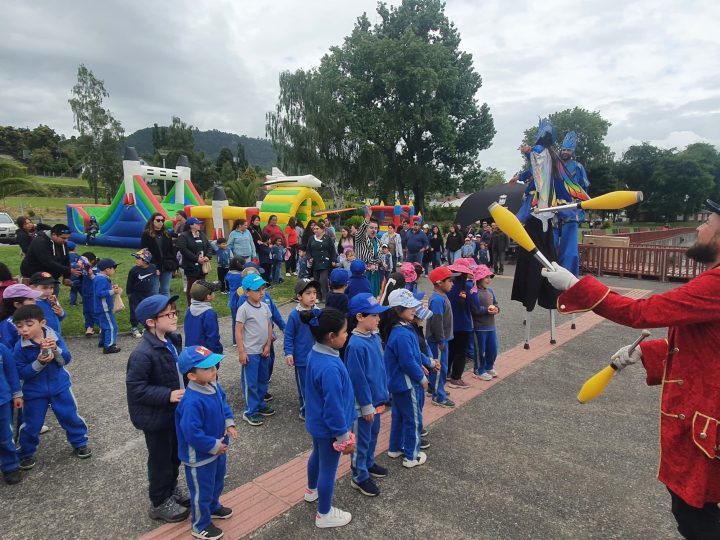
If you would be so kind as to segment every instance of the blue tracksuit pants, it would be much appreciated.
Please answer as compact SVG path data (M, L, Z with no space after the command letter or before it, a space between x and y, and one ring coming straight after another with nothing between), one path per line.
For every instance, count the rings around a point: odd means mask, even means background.
M241 387L245 402L245 409L244 414L249 417L256 415L263 409L267 407L263 399L268 389L270 358L268 357L263 358L260 354L252 354L248 356L248 363L241 368Z
M103 311L95 314L101 330L99 345L106 349L117 342L118 329L117 323L113 313L108 311Z
M92 293L82 295L83 305L83 312L85 328L90 328L95 326L97 322L93 307L94 298Z
M498 349L498 344L497 333L495 327L490 329L478 330L474 330L475 338L474 373L480 375L488 371L493 369L495 361L497 357Z
M323 514L327 514L331 508L337 470L341 454L334 449L333 442L336 440L332 438L317 438L313 437L313 449L307 464L308 488L318 490L318 513Z
M51 404L52 410L61 426L65 430L67 441L76 449L87 445L87 426L85 422L78 414L76 401L70 388L49 397L32 398L24 400L23 415L24 420L19 432L19 448L18 455L21 460L33 456L37 449L39 442L39 432L43 425L48 408Z
M20 467L15 444L13 440L13 412L12 400L0 405L0 471L5 472L15 471Z
M441 368L438 373L431 369L429 376L429 384L433 400L439 402L443 402L448 399L445 387L447 377L449 353L448 340L443 340L444 350L439 352L439 346L440 342L429 341L428 344L432 354L432 357L440 360Z
M361 482L369 478L369 474L368 470L375 464L375 452L377 440L381 425L380 414L375 414L372 422L368 422L359 415L353 424L353 431L356 437L356 449L351 458L352 476L353 480L357 483Z
M559 227L554 229L555 243L557 247L558 263L575 275L579 275L578 229L579 225L577 221L570 221L559 224Z
M226 471L226 455L222 454L210 463L197 467L185 466L186 479L190 495L192 519L192 531L198 533L210 525L212 512L220 510L221 506L219 499L224 486L224 478Z
M298 393L299 405L299 412L304 419L305 415L305 403L304 399L305 391L305 382L306 368L304 365L303 367L295 366L295 380Z
M406 458L412 460L416 459L420 450L420 434L422 430L422 407L424 395L422 386L413 383L413 388L408 391L393 393L392 409L392 416L389 446L389 451L404 451Z

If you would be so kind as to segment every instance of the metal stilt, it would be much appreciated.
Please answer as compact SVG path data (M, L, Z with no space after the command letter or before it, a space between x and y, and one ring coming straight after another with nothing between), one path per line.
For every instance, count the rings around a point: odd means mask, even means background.
M550 313L550 344L556 344L555 333L555 310L551 308Z
M571 329L575 330L576 328L575 318L575 314L571 314Z
M527 350L531 347L529 345L530 335L529 312L530 311L526 311L525 314L523 323L525 326L525 338L524 349Z

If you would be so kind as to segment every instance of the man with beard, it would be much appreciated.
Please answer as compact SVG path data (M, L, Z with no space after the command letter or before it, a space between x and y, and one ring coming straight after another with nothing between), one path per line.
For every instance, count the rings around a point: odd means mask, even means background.
M681 534L688 539L720 539L720 372L720 356L717 351L720 328L720 204L710 200L705 203L711 212L709 219L697 228L697 242L687 250L686 255L696 261L708 265L709 269L687 283L673 290L636 301L615 293L590 275L579 280L568 270L554 263L555 271L542 270L543 274L555 288L564 291L556 301L561 314L590 310L614 322L636 328L669 327L667 338L644 342L631 352L629 346L622 347L614 356L612 364L619 370L640 360L645 368L647 385L662 385L660 424L660 463L658 479L666 485L671 497L671 509Z

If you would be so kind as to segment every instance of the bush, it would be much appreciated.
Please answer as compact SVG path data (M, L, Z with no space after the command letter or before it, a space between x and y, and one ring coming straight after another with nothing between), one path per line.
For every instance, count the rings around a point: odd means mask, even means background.
M353 215L347 219L343 220L343 226L345 226L349 227L353 225L355 225L355 227L359 227L362 222L364 221L364 217L360 215Z
M433 222L453 222L459 208L447 207L428 207L423 215L424 221L428 223Z

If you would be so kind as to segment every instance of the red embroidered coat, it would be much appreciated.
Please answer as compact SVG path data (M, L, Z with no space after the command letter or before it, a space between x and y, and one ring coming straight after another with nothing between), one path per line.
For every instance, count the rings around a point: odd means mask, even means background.
M716 267L703 273L686 284L673 290L644 299L634 300L610 291L608 287L587 275L558 298L558 307L561 314L590 310L614 322L634 328L669 327L668 338L642 342L642 363L647 371L647 385L662 385L660 420L661 449L658 479L690 505L701 508L705 503L720 503L720 437L718 433L720 424L720 268Z

